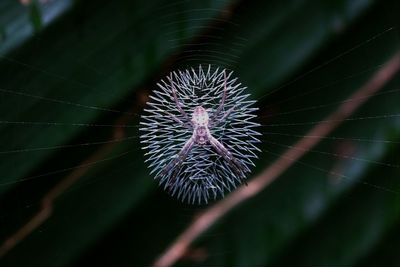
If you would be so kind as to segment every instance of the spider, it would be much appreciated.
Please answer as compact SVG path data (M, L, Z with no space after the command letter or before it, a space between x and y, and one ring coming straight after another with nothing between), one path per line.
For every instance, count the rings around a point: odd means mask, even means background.
M187 113L182 109L182 105L178 99L175 86L173 81L172 74L168 78L171 85L173 99L178 110L186 121L179 120L176 116L169 114L173 120L192 131L192 135L185 143L178 154L160 171L156 178L167 175L172 171L172 175L167 187L171 188L176 178L176 176L181 165L185 160L191 150L195 146L204 146L208 144L212 146L216 153L220 156L227 162L238 177L242 177L250 170L236 158L233 155L226 147L211 134L210 129L222 122L231 114L235 107L232 107L219 118L218 118L223 109L227 93L227 82L226 73L224 69L223 73L224 77L224 86L222 94L221 102L216 110L210 118L209 114L206 109L201 106L196 106L193 111L190 119Z
M245 181L251 166L255 166L254 161L258 158L257 154L262 151L258 148L260 132L256 131L258 127L255 100L250 99L250 94L246 92L247 87L237 82L238 78L232 76L233 72L228 73L225 69L215 68L209 63L208 67L198 66L197 70L193 68L171 72L165 79L157 83L158 88L149 97L141 117L140 126L142 149L146 151L144 155L154 177L163 188L172 196L189 203L208 203L209 200L224 196L226 192L230 192L240 184Z

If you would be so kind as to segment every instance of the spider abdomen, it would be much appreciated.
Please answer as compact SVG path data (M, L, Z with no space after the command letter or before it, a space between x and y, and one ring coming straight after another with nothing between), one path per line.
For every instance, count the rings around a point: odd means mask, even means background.
M192 117L192 123L196 126L204 126L208 125L209 118L208 113L202 106L198 106L194 109Z

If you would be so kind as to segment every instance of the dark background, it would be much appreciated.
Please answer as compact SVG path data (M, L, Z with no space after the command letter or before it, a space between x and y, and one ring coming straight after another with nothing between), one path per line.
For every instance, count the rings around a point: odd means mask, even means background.
M399 1L338 0L324 1L309 0L295 1L169 1L165 0L139 1L81 1L63 0L31 1L1 0L0 6L0 159L0 266L149 266L205 206L193 206L178 202L157 187L145 165L138 137L139 116L148 95L158 81L172 70L207 64L224 67L234 71L258 103L262 136L262 153L253 174L259 173L370 78L400 48ZM346 121L257 196L237 206L196 241L176 266L400 266L400 197L400 118L400 79L398 75L351 116L358 119Z

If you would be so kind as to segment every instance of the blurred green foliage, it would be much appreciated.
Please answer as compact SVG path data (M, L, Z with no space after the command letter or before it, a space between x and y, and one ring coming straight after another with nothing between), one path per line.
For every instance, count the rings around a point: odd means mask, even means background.
M399 4L395 1L344 0L336 1L296 0L290 1L168 1L164 0L142 1L29 1L26 5L13 0L3 0L0 5L0 136L3 141L0 146L0 235L2 242L21 229L43 206L43 196L52 201L51 215L0 259L0 266L148 266L189 223L195 214L207 207L189 206L176 201L157 188L144 164L138 137L138 118L145 98L159 79L173 69L211 63L232 69L259 102L263 149L255 173L263 169L364 83L400 46L398 22ZM397 193L400 187L399 168L400 119L395 116L384 118L346 121L259 195L237 207L196 241L191 252L176 265L183 266L400 266L400 259L395 249L399 244L400 200ZM399 76L383 88L382 95L372 97L353 117L358 118L400 113ZM332 176L331 171L340 173L343 177ZM366 139L392 142L370 142Z

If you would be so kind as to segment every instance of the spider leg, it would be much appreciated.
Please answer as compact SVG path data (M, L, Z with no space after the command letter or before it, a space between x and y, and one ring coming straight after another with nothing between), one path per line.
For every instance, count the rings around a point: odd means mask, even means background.
M243 177L244 174L248 172L248 170L245 165L235 158L229 150L220 142L212 136L210 136L209 139L210 143L219 155L222 156L225 161L227 161L234 171L238 176L239 177Z
M234 109L235 107L236 106L232 107L226 112L222 118L217 121L222 121L226 119Z
M225 120L230 114L234 109L236 107L231 107L220 119L213 121L210 122L210 124L212 127Z
M227 81L226 74L225 70L223 71L224 77L224 87L222 95L221 102L219 106L213 116L215 120L216 118L219 114L223 108L223 105L224 107L227 91L227 86L226 88Z
M170 113L167 111L164 112L171 117L174 121L180 124L185 126L187 128L191 130L192 126L192 125L186 122L186 123L181 120L174 115Z
M176 90L175 86L172 79L172 72L170 77L168 77L168 78L171 84L172 92L175 103L179 111L185 118L189 123L190 121L189 116L187 114L182 108L181 104L178 99L177 97Z
M156 177L157 178L160 176L164 176L170 173L174 168L179 168L189 153L192 148L194 144L194 142L193 138L190 138L184 145L180 151L175 158L166 165L163 169ZM172 175L170 180L169 180L166 185L170 190L173 185L174 181L176 180L177 170L173 171L172 171Z

